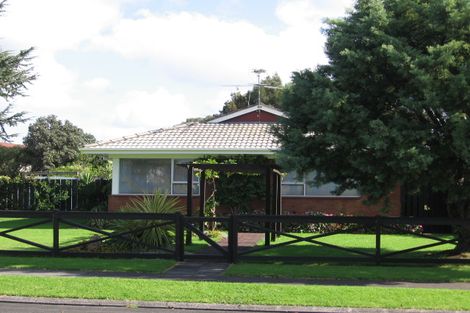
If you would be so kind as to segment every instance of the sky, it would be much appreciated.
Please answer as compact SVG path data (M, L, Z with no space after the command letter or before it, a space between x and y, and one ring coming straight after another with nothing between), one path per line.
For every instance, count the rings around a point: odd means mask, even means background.
M32 65L38 77L28 88L26 97L15 98L14 111L26 111L30 121L8 131L19 135L13 140L20 143L27 132L27 126L38 117L54 114L61 120L68 120L100 140L119 137L178 124L190 117L201 117L219 112L232 92L246 90L236 85L245 85L256 82L256 75L252 73L253 69L263 68L269 74L279 73L284 83L289 82L292 72L316 66L328 62L323 50L325 39L321 32L324 19L344 16L347 9L352 8L352 0L192 0L9 0L0 21L0 49L14 51L34 46Z

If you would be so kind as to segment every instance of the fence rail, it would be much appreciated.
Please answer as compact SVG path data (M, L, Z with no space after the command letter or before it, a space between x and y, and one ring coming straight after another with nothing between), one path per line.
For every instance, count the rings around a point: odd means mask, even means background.
M444 254L432 254L427 250L445 245L455 245L459 242L457 232L443 236L412 231L409 226L448 225L457 230L461 227L470 227L470 220L445 218L375 217L315 216L283 216L233 215L229 217L189 217L178 214L169 214L61 211L0 211L0 255L39 255L62 256L168 258L179 260L195 258L216 258L230 262L237 262L241 260L254 260L273 261L278 260L301 261L364 262L383 263L470 263L470 259L447 258ZM136 239L143 231L168 226L174 236L174 241L165 247L155 244L143 244ZM140 244L142 249L116 252L84 251L80 249L112 240L116 240ZM422 240L413 246L398 248L391 251L384 248L384 242L392 232ZM209 236L204 230L204 224L217 222L227 232L228 244L224 245ZM239 235L246 232L265 234L264 243L253 247L244 247L239 245ZM364 238L372 242L366 249L359 242L352 246L341 242L327 241L337 234L353 238L355 234L367 234L359 239ZM134 221L137 226L129 230L118 231L109 225L110 221ZM25 230L52 231L46 241L24 233ZM196 236L202 248L198 249L184 243L189 234ZM21 245L20 249L9 249L5 239ZM295 230L302 226L312 226L313 231L304 233ZM84 232L79 236L71 237L71 229ZM272 253L288 248L290 255ZM334 251L333 254L321 255L320 251ZM319 225L326 228L320 232L316 231ZM11 224L12 219L22 223ZM100 222L109 226L99 226Z

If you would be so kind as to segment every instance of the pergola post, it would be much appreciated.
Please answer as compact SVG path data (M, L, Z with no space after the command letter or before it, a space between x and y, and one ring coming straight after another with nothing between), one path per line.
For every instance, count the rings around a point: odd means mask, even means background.
M276 215L278 216L282 215L282 176L278 173L276 173L277 181L277 189L276 193L277 203L277 210ZM277 231L280 232L282 232L282 224L283 223L279 222L277 224ZM278 232L278 238L280 235Z
M187 216L192 216L193 201L192 200L193 192L192 188L193 182L193 165L189 164L187 166L188 171L187 176ZM188 229L187 228L186 237L186 243L187 245L192 244L192 232Z
M206 195L206 171L202 169L200 177L200 190L199 209L199 217L203 217L205 216L204 211L205 213ZM204 222L200 220L199 225L199 230L204 233Z
M277 176L274 171L270 166L271 186L271 215L273 215L277 216L277 198L276 194L277 188ZM276 233L275 232L277 229L277 222L275 221L270 223L270 229L272 229L271 236L271 241L275 241L276 237Z
M265 211L265 215L271 215L272 202L271 187L271 179L272 173L271 168L267 167L265 173L266 188L266 192L265 196L266 198ZM266 230L265 233L265 246L269 246L270 244L270 231ZM270 229L270 224L269 222L265 222L265 228Z

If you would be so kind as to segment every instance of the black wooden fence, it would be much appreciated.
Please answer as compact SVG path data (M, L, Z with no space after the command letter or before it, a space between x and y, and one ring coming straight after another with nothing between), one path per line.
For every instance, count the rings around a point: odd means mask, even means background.
M107 203L107 198L110 192L111 186L110 180L96 180L86 184L82 182L77 178L48 178L44 179L36 179L28 181L12 182L0 182L0 208L3 210L37 210L39 206L39 202L44 200L54 202L54 206L61 211L83 210L88 210L99 204Z
M113 212L9 211L0 211L0 236L26 247L19 249L8 249L4 239L0 238L0 255L32 255L106 257L172 258L178 260L197 258L207 258L236 262L242 260L254 260L273 261L277 260L298 261L367 262L379 263L470 263L470 259L448 258L444 255L428 254L415 255L419 251L448 244L455 245L458 239L456 234L443 236L414 232L410 226L417 225L448 225L455 227L470 227L470 220L454 219L366 217L321 216L263 216L233 215L229 217L189 217L177 214L117 213ZM125 251L85 251L80 248L114 239L135 242L135 234L161 226L170 226L174 235L174 243L168 246L146 245L145 249ZM336 243L330 243L320 240L338 234L354 234L358 232L372 234L376 242L366 250ZM391 251L384 250L382 244L390 232L404 234L426 239L428 243ZM198 228L201 223L216 222L226 229L228 234L228 245L221 245ZM253 247L244 247L238 244L239 234L244 232L255 232L267 234L264 244ZM320 233L313 233L304 234L292 231L292 225L321 225L325 226L350 225L346 227L330 229ZM145 221L142 226L129 230L113 231L108 222L117 220ZM49 242L21 235L22 230L38 228L52 230ZM199 250L184 244L184 237L189 232L197 235L206 247ZM322 255L308 252L317 247L347 253L347 255ZM70 240L70 234L66 234L71 228L89 231L87 237ZM294 252L301 251L300 255L294 253L288 256L266 253L283 247L292 247ZM292 246L304 242L307 246ZM11 224L12 219L22 223ZM277 241L278 236L283 236L283 240Z

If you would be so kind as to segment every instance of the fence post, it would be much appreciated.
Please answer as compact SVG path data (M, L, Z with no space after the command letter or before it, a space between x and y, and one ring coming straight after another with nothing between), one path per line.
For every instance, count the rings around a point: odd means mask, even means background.
M175 218L175 259L178 261L183 261L184 259L184 218L182 214L180 213L176 213Z
M380 265L381 261L381 235L382 221L380 217L376 217L375 227L376 231L376 238L375 257L375 263L378 265Z
M58 216L60 213L60 212L56 210L52 212L53 233L53 253L56 254L59 252L59 233L60 221L60 217Z
M229 240L228 244L229 246L229 262L234 263L238 262L238 220L236 215L231 215L229 222L228 228L229 234L228 238Z

